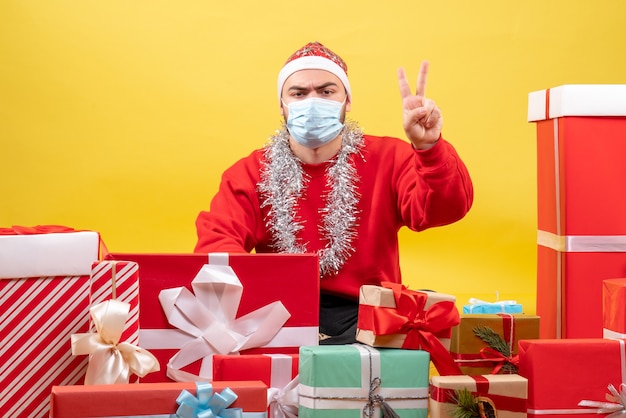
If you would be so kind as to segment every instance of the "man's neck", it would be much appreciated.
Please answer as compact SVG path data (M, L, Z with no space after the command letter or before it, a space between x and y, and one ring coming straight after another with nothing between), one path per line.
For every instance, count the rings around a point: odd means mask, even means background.
M290 137L289 144L290 142L290 147L295 156L303 162L307 164L319 164L327 161L333 158L340 150L342 142L342 138L340 134L338 137L320 147L313 149L303 146Z

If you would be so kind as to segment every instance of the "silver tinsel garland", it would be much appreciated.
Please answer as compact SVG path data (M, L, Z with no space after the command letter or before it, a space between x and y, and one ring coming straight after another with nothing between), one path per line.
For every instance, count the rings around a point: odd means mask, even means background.
M348 259L354 250L352 243L356 236L358 213L357 206L360 197L357 185L359 179L352 160L359 154L363 144L362 130L353 122L347 122L342 133L342 147L327 169L326 177L329 190L326 206L320 210L323 215L323 223L319 226L320 232L328 242L324 249L318 250L321 277L337 273ZM265 162L258 187L262 197L262 207L269 207L266 225L274 238L273 247L280 253L307 253L307 244L297 238L297 234L303 227L303 220L297 216L298 203L310 179L305 175L301 163L294 155L289 146L289 134L285 126L269 139L265 149Z

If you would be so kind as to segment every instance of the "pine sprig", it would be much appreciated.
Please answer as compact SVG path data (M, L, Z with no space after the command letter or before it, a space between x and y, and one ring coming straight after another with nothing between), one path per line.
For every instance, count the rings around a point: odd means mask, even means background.
M493 349L501 353L507 358L511 356L511 351L509 346L500 335L488 326L478 325L473 330L474 334L483 341L489 345ZM508 362L503 365L501 371L506 374L513 374L518 373L518 368L514 365Z
M510 356L510 349L508 345L501 336L492 329L486 326L479 325L473 329L474 334L486 343L493 349L508 357Z
M474 396L466 387L461 389L455 389L454 393L453 400L456 405L453 412L453 418L479 418L480 414L478 405Z

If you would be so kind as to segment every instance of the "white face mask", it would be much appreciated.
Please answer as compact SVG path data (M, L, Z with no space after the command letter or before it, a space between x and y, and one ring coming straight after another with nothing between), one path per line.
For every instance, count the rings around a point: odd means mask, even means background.
M341 120L341 113L345 100L341 102L313 97L311 98L295 101L288 104L282 103L288 107L288 113L287 126L290 134L299 144L312 149L317 148L327 143L338 136L344 126Z

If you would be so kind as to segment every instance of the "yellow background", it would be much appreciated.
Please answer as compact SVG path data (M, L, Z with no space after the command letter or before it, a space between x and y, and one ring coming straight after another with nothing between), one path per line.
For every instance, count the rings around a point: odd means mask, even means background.
M565 84L584 83L625 83L626 3L622 0L591 2L535 0L523 1L287 1L59 0L51 1L3 0L0 5L0 226L58 224L99 231L110 250L118 252L191 252L196 240L194 222L198 211L208 208L223 169L262 144L280 124L275 79L284 60L303 44L317 39L338 53L347 61L354 97L350 117L360 122L368 133L403 136L396 69L404 65L413 81L423 58L431 62L427 91L444 112L444 136L454 144L472 173L476 199L470 214L457 224L420 233L401 231L402 265L405 281L411 288L429 288L456 295L461 306L469 297L515 299L524 304L527 313L535 313L536 239L536 150L534 126L526 121L528 92Z

